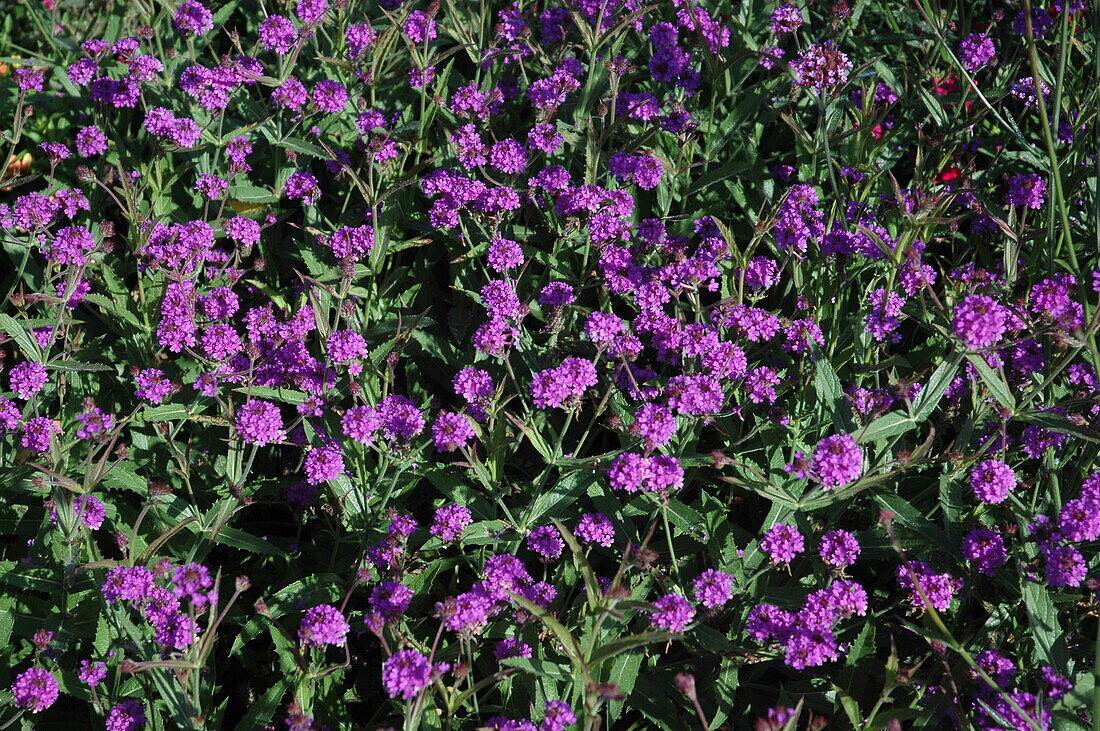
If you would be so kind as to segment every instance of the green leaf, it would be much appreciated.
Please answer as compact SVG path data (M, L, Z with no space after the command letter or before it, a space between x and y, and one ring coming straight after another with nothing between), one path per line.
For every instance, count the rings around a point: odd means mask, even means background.
M241 387L233 389L236 393L246 394L252 397L281 402L294 405L302 404L310 397L302 392L290 389L265 387L259 386L252 386L250 387Z
M889 493L874 494L874 498L881 507L892 512L899 523L921 535L945 551L951 553L957 550L940 530L903 498L895 494Z
M189 415L187 408L181 404L166 404L157 406L145 408L135 416L135 420L155 422L182 420L186 420Z
M264 695L253 703L247 713L236 727L237 731L249 731L263 727L271 720L281 701L288 691L291 685L291 681L285 677L277 681Z
M36 362L41 361L41 353L36 343L33 338L23 327L19 322L9 315L4 314L0 314L0 331L2 331L15 340L23 351L26 357Z
M643 658L641 653L623 654L615 659L611 666L608 681L616 686L624 697L630 695L634 688L639 675ZM609 726L614 723L623 710L624 703L620 701L610 701L608 715Z
M560 514L563 507L568 505L575 504L578 499L585 494L587 487L597 479L595 473L589 472L572 471L567 473L557 480L552 480L549 488L543 491L535 498L523 519L523 526L520 526L521 532L542 522L543 516Z
M533 658L511 657L501 661L502 665L513 667L538 676L549 677L559 680L568 680L572 675L558 664Z
M104 314L109 316L112 315L139 329L144 329L144 326L134 313L127 308L99 293L89 293L84 297L85 302L89 302L98 306L104 310Z
M560 521L555 518L550 519L557 528L570 549L573 557L575 567L584 579L587 599L589 607L594 610L598 607L601 601L603 594L595 574L587 560L584 551L569 529Z
M594 668L603 662L630 650L650 644L673 641L680 638L680 634L667 632L646 632L616 639L594 650L589 660L590 667Z
M228 546L262 554L280 557L285 557L286 553L277 547L258 537L238 529L228 526L223 526L216 537L217 542Z
M4 611L0 611L0 647L8 647L15 621L14 614L9 607L5 607Z
M278 196L268 189L253 185L243 184L235 184L229 197L233 200L245 203L273 203L278 200Z
M948 126L949 122L946 112L938 100L922 86L917 85L916 89L925 106L931 114L936 123L939 127L944 128Z
M116 368L102 364L96 364L70 360L47 362L45 365L48 369L59 370L69 372L115 372Z
M521 431L547 464L553 464L556 459L550 446L543 438L537 429L532 429L520 419L505 411L504 413L514 426Z
M913 401L913 419L919 423L927 419L938 404L944 393L951 383L957 371L963 356L956 352L951 358L940 365L934 372L926 385Z
M693 509L674 498L670 498L667 503L668 518L678 528L700 542L707 542L706 522L702 515Z
M994 397L1004 406L1013 412L1016 407L1016 402L1009 389L1008 385L1001 374L993 370L980 355L967 353L965 357L973 365L979 376Z
M1063 666L1065 646L1065 634L1059 624L1058 613L1046 587L1033 581L1028 581L1023 584L1022 595L1024 604L1035 641L1034 654L1034 664L1039 665L1049 665L1057 668Z
M396 341L389 340L371 350L369 354L369 358L373 366L377 368L391 351L393 350Z
M810 342L811 356L816 368L814 379L814 384L818 399L818 405L826 407L837 430L850 432L854 430L855 426L850 407L845 396L840 380L827 357L814 342Z
M231 0L219 8L213 15L211 20L215 28L219 28L227 21L229 17L236 8L240 0Z
M891 412L880 417L869 424L865 429L855 432L851 435L862 443L871 443L906 433L917 426L915 421L901 412Z
M712 167L696 179L684 194L684 196L690 196L706 188L711 185L748 170L752 167L748 162L738 160L734 160L717 167Z
M125 489L133 491L144 496L147 492L147 481L136 473L132 462L117 462L110 466L109 471L103 480L104 484L109 488Z
M298 664L298 655L295 643L290 639L282 629L264 618L269 633L275 646L276 654L279 659L280 670L286 675L293 676L299 671Z
M845 659L845 665L852 667L862 658L873 652L875 644L875 628L873 622L867 622L847 652Z
M510 598L523 609L540 620L555 636L562 646L565 653L573 662L578 674L583 674L586 681L590 680L590 674L587 666L584 661L583 651L577 639L549 611L521 596L513 593Z
M853 698L842 688L834 683L831 683L833 689L839 701L853 728L862 728L862 715L857 701Z
M293 137L289 137L280 141L276 141L275 144L286 148L295 152L326 160L331 158L322 148L299 138Z

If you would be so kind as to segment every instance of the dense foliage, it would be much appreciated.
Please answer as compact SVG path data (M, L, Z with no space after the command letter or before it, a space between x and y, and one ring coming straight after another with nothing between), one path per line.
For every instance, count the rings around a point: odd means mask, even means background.
M0 727L387 729L1100 729L1097 542L1100 537L1100 251L1097 140L1100 14L1087 2L670 0L544 0L456 2L321 0L33 0L0 3L0 501Z

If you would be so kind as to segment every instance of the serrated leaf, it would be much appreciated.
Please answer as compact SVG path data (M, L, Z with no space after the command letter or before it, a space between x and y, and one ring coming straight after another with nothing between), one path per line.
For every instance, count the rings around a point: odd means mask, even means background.
M103 483L109 488L127 489L145 495L147 491L147 481L134 471L134 465L130 462L118 462L110 466L110 470L104 478Z
M83 298L87 302L97 305L104 310L104 314L113 315L123 320L136 328L145 328L140 321L129 309L120 305L116 302L98 293L89 293Z
M993 370L980 355L967 353L965 357L973 365L979 376L990 392L1002 405L1014 412L1016 406L1016 400L1012 395L1007 384L1001 374Z
M235 201L247 204L274 203L278 200L278 196L269 189L249 184L236 184L233 187L229 202L231 207ZM240 213L236 206L232 207Z
M45 368L69 372L115 372L116 368L102 364L87 363L79 361L69 360L47 362Z
M824 352L818 347L816 343L810 342L810 351L815 367L814 384L818 399L818 404L825 407L838 431L845 431L849 432L855 429L855 424L850 407L844 393L840 380Z
M594 650L589 659L589 664L593 669L603 662L630 650L647 645L675 640L680 638L680 634L667 632L646 632L616 639Z
M1062 667L1065 647L1065 634L1060 625L1058 613L1046 587L1033 581L1028 581L1023 584L1022 596L1028 619L1035 640L1034 661L1035 665L1047 665L1055 667Z
M303 403L310 397L303 392L290 389L265 387L261 386L252 386L250 387L239 387L232 390L237 393L246 394L252 397L296 405Z
M256 553L280 557L285 557L285 552L281 549L258 537L241 530L224 525L217 534L216 540L224 545L245 550Z
M237 731L251 731L255 729L262 728L272 719L282 700L290 688L291 682L286 678L281 678L249 707L248 711L236 727Z
M321 148L313 144L299 138L293 137L289 137L280 141L276 141L275 144L301 154L303 154L325 160L329 159L329 155Z
M845 657L845 665L852 667L862 658L873 652L875 640L875 628L873 622L867 622L857 637L852 643Z
M9 315L5 314L0 314L0 330L16 341L27 358L37 362L41 361L41 353L36 343L33 338L23 327L19 322Z
M549 677L561 680L566 680L570 677L570 673L557 664L534 658L513 657L502 660L501 664L507 666L516 668L525 672L540 676Z
M569 547L573 557L574 565L583 578L585 585L587 599L589 607L594 610L599 606L603 593L595 574L587 560L584 551L569 529L559 520L552 517L551 520Z
M189 415L187 408L181 404L165 404L157 406L148 407L139 412L135 417L135 420L154 422L182 420L186 420Z
M832 687L838 700L853 728L862 728L862 715L857 701L853 698L842 688L834 683L831 683Z
M680 530L690 535L698 541L703 542L707 541L707 533L705 528L706 522L702 515L692 508L674 498L670 498L667 502L667 508L669 519Z
M956 353L936 369L925 386L913 401L913 419L919 423L927 419L934 410L955 376L962 359L962 354Z
M583 657L583 650L577 639L549 611L520 595L511 592L511 600L532 615L540 620L554 635L562 646L565 653L572 661L577 671L585 676L586 680L591 678Z
M899 523L921 535L948 553L952 553L957 550L940 530L903 498L893 493L882 493L874 495L874 498L879 505L893 513Z
M557 480L551 480L551 485L533 500L523 519L523 529L537 526L543 520L543 516L560 514L559 508L565 505L574 503L584 494L589 484L596 480L595 473L590 472L582 473L577 471L567 473Z
M610 672L608 676L608 681L616 686L624 696L629 696L633 690L639 675L643 659L643 655L639 653L621 655L612 663ZM624 706L623 701L612 701L609 705L609 722L613 723L621 713Z
M852 436L862 443L871 443L903 434L913 429L917 426L915 421L901 412L891 412L880 417L869 424L865 429L854 432Z

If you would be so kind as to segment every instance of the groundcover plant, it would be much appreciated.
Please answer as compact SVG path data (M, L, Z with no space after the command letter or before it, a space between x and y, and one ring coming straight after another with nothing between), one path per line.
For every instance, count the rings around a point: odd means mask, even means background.
M381 0L29 0L0 3L0 687L0 727L143 729L1100 729L1097 542L1100 537L1100 238L1097 212L1100 13L1089 2L657 0Z

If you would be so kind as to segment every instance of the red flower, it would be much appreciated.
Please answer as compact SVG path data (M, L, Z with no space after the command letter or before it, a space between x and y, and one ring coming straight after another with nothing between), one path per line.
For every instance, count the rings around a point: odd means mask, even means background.
M939 184L945 184L955 180L960 177L961 173L957 167L947 167L934 178L935 182Z

